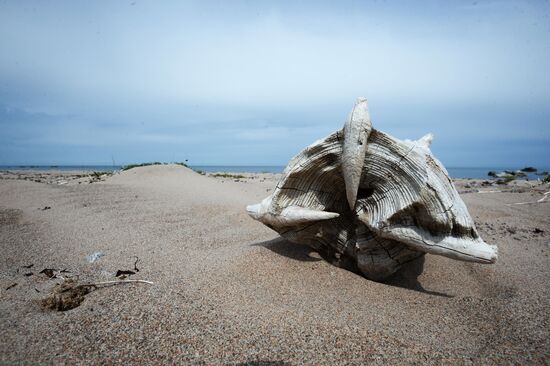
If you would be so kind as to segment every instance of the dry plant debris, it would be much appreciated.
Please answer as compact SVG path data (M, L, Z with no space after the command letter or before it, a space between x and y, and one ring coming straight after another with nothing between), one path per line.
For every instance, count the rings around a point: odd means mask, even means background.
M153 284L153 282L142 280L129 280L109 281L85 284L78 284L78 282L72 279L65 279L62 283L55 286L47 297L42 300L42 306L47 309L58 311L65 311L73 309L79 306L84 300L86 295L102 287L131 283L140 283Z
M135 273L134 271L128 270L117 270L115 277L119 277L125 275L123 276L130 275L134 275Z
M58 311L66 311L78 307L84 300L84 296L91 292L97 288L95 285L78 285L76 281L69 279L55 286L49 296L42 300L42 306L45 308Z
M46 268L39 272L40 274L44 274L48 277L51 278L55 278L55 273L56 269L55 269Z

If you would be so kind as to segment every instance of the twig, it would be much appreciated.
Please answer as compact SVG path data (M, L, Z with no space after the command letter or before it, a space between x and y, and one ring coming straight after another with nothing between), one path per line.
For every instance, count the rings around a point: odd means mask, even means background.
M517 205L521 205L532 204L541 203L545 202L549 195L550 195L550 191L543 194L543 197L536 201L526 202L522 202L506 204L508 206Z
M478 190L477 193L500 193L503 192L499 190L485 191Z
M150 281L137 279L126 279L128 280L108 281L100 282L87 284L84 286L94 286L111 285L115 285L127 283L144 283L153 285L154 283Z

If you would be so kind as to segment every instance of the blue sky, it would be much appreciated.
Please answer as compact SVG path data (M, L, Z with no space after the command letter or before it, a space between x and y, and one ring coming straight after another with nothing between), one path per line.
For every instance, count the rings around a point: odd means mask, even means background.
M111 164L111 155L118 164L148 161L181 161L187 159L194 165L282 165L307 145L341 127L357 96L368 98L374 127L400 138L417 138L428 132L434 132L433 152L446 166L550 166L550 4L546 1L405 1L401 2L367 1L218 1L14 1L0 0L0 164Z

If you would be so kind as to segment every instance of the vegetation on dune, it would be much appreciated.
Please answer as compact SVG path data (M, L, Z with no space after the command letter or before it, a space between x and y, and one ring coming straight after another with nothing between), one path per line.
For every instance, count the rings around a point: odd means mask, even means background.
M150 166L155 165L163 165L163 163L159 162L150 162L146 163L136 164L131 164L123 166L122 167L121 169L124 171L132 169L138 167Z
M90 172L88 175L90 178L89 183L91 183L98 182L103 180L102 178L113 175L114 173L115 172L105 171L92 171L94 172ZM84 177L84 175L80 175L76 177Z
M236 179L240 179L247 178L244 176L239 174L221 173L216 173L211 175L214 177L229 178Z
M108 176L113 174L113 172L107 171L94 171L90 174L93 178L98 179L102 178L101 177L101 176L106 175Z

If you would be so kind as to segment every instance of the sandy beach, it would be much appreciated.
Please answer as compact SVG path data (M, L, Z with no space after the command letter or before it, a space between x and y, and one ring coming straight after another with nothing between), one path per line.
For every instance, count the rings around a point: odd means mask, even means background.
M27 364L349 365L370 364L550 364L550 199L539 202L550 189L550 185L532 181L516 181L506 185L489 185L481 180L455 180L455 184L476 223L479 232L488 243L498 245L499 257L495 266L467 263L431 255L415 262L384 283L373 282L351 272L330 265L309 248L287 242L266 227L247 216L245 205L261 201L275 186L280 175L243 173L241 177L202 175L178 165L134 168L114 175L93 175L83 172L0 172L0 364ZM126 278L153 281L96 288L85 296L83 303L68 311L46 309L43 302L59 283L71 278L81 284L117 280L116 271L134 271ZM41 272L51 268L55 278ZM89 256L101 252L91 264Z

